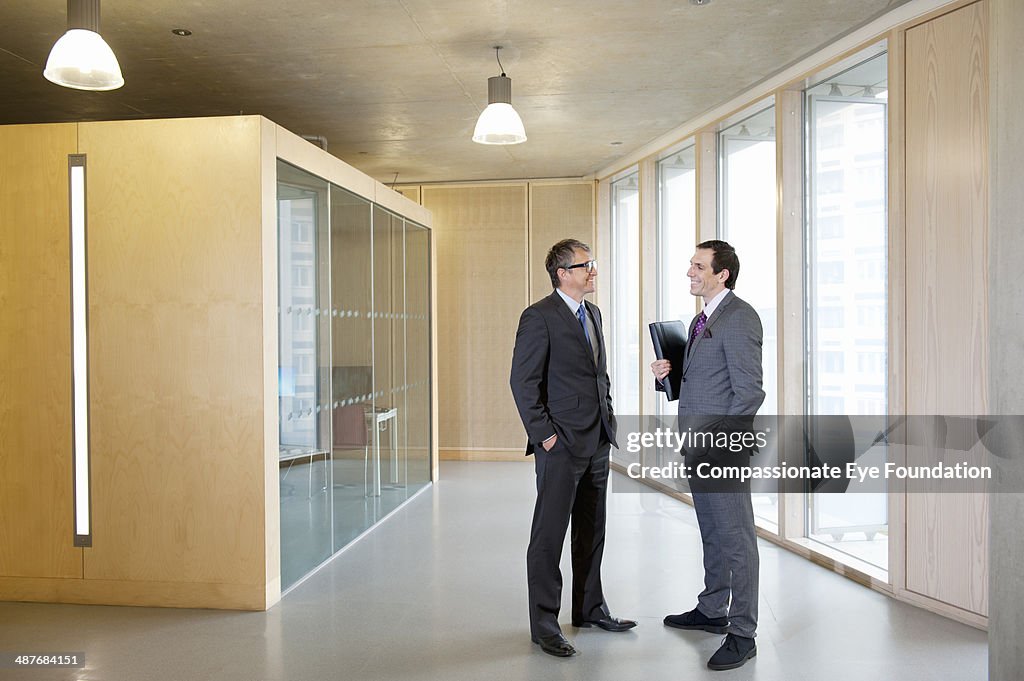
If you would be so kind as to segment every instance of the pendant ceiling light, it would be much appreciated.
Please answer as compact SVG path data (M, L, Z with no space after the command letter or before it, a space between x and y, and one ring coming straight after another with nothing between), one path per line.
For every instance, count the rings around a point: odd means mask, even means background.
M511 105L511 80L504 72L498 53L501 47L495 47L500 75L488 78L488 105L481 114L476 124L472 140L480 144L502 145L523 143L527 139L521 118Z
M67 0L67 31L54 45L50 52L44 72L45 79L62 86L84 90L113 90L123 86L124 80L117 60L112 50L99 34L100 14L100 0Z

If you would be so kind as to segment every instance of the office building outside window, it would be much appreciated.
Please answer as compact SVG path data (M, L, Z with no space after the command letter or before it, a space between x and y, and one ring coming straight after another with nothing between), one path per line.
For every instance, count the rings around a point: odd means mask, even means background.
M719 236L734 246L740 259L740 272L734 293L754 307L760 317L763 329L762 361L763 365L763 384L766 395L758 414L773 415L778 414L777 397L777 229L775 107L770 106L722 130L719 134L720 166L720 205ZM754 511L759 523L774 531L778 528L777 492L773 484L754 486ZM763 452L774 459L775 452Z
M806 90L807 129L809 133L807 177L808 195L807 243L809 268L807 298L808 413L818 415L850 415L855 436L865 417L887 413L887 320L888 286L886 274L887 230L887 117L887 57L883 53L815 85ZM888 507L885 493L857 493L852 489L845 494L808 494L808 538L886 570L888 566ZM878 445L860 456L866 460L880 460L886 453Z

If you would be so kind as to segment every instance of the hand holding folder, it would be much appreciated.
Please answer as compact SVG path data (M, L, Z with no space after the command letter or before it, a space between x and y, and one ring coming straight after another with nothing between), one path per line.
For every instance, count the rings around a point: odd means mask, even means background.
M678 400L687 340L687 330L685 324L679 320L651 322L649 326L656 359L668 359L671 364L671 372L660 382L669 401Z

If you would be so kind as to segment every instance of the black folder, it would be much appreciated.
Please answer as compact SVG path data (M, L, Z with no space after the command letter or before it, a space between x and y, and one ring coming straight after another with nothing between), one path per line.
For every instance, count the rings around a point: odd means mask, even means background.
M668 359L672 366L670 373L661 383L669 401L678 400L687 340L687 330L685 324L678 320L654 322L649 324L656 359Z

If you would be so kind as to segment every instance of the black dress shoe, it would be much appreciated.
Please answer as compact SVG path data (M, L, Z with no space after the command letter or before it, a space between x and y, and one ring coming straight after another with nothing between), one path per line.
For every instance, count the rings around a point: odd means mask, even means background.
M724 634L729 623L728 619L724 617L710 618L703 614L699 609L696 608L691 611L676 615L669 615L665 617L663 621L666 626L682 629L691 630L702 630L711 633L720 634Z
M726 637L722 645L710 659L707 664L708 669L718 671L735 669L744 665L747 660L756 656L757 651L754 639L739 636L729 633Z
M573 626L581 628L588 628L596 626L606 631L617 632L627 631L638 625L635 621L609 616L597 620L585 621L574 621Z
M568 657L576 654L576 650L568 640L561 633L552 635L535 637L531 640L540 646L545 653L555 656L562 657Z

